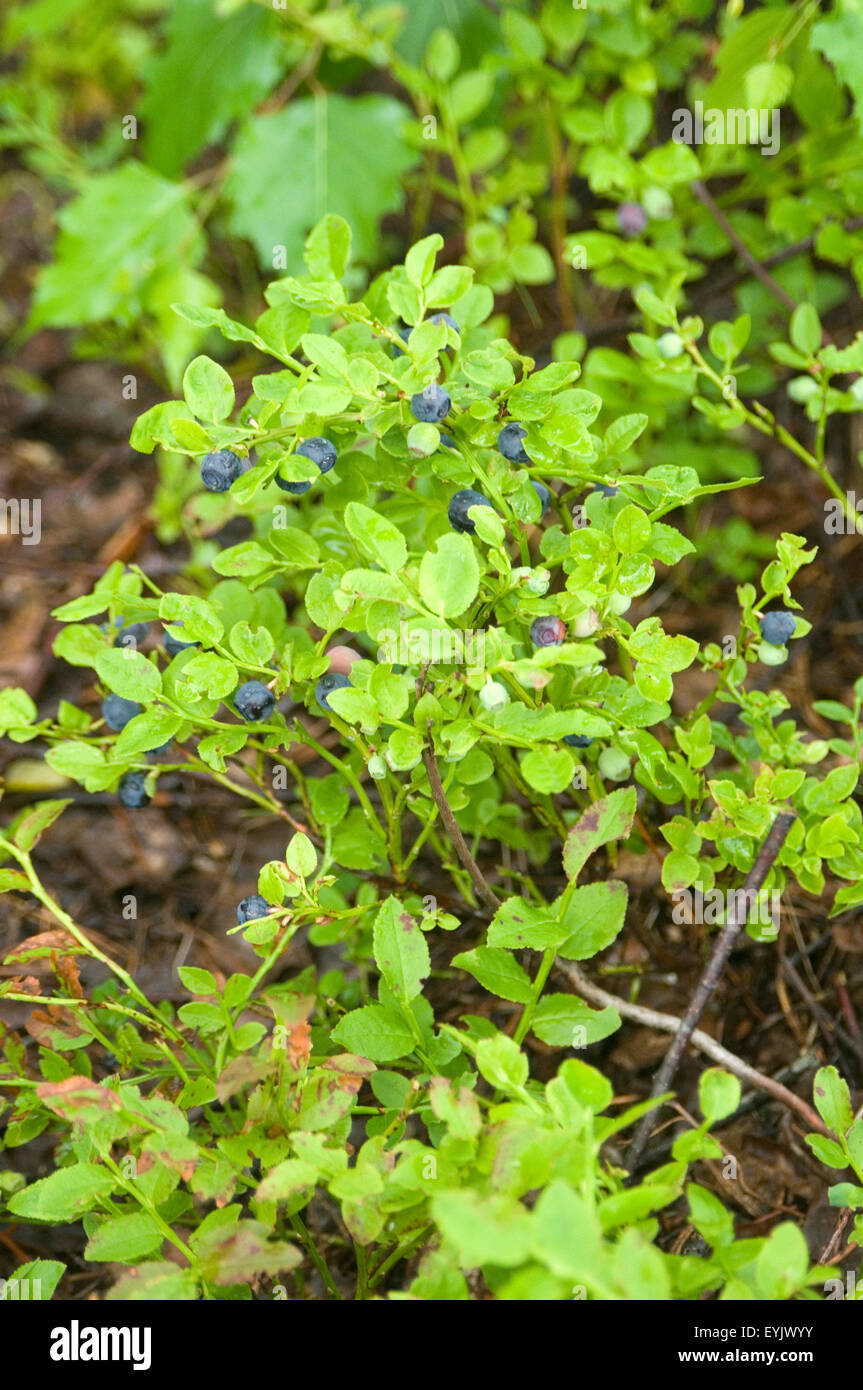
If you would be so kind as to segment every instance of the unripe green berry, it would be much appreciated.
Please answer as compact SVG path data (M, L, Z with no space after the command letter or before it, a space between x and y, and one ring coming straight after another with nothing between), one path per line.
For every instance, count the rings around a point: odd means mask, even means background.
M370 758L367 765L369 774L374 780L383 780L387 774L387 766L384 758L377 754L373 754Z
M759 644L758 651L758 659L763 663L769 666L778 666L783 664L787 661L788 655L786 647L782 646L777 646L763 641Z
M787 394L791 400L799 404L804 404L814 397L818 392L818 385L811 376L800 376L791 380L786 386Z
M684 349L684 342L680 335L674 332L669 332L662 335L657 341L657 348L661 357L666 360L670 360L679 357Z
M574 633L576 637L585 638L592 636L598 630L601 625L599 617L596 609L590 608L576 618L574 624Z
M440 433L435 425L428 423L416 423L408 430L407 441L409 451L413 457L427 457L435 453L440 445Z
M508 704L510 699L509 693L501 683L489 679L478 693L479 702L485 710L491 712L501 708Z
M629 778L631 769L629 757L620 749L615 747L607 747L601 752L598 759L598 770L603 778L613 781L623 781Z
M655 186L650 186L643 191L641 198L641 203L650 218L657 220L668 220L673 215L674 205L671 196L662 188Z
M632 602L632 598L616 590L611 593L608 602L608 607L611 612L618 616L623 615L631 606Z
M547 569L539 568L529 574L526 581L526 587L530 593L538 596L542 596L546 594L550 585L551 575Z

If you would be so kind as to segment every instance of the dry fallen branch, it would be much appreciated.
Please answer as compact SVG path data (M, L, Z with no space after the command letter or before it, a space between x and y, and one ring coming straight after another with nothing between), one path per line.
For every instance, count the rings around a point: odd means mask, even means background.
M830 1133L815 1111L803 1100L779 1082L751 1067L702 1030L696 1029L689 1036L689 1043L747 1084L768 1094L785 1106L797 1112L810 1128L824 1134ZM587 980L575 964L558 960L557 968L585 999L603 1007L613 1007L624 1017L647 1027L671 1033L678 1033L682 1026L679 1018L622 999Z

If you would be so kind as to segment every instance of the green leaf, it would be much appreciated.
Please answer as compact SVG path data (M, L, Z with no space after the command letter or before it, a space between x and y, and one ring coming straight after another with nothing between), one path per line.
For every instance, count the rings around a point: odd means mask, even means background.
M618 455L627 451L643 432L648 423L648 416L644 414L633 414L620 417L611 423L604 436L604 442L606 454L611 455Z
M71 803L70 799L58 800L41 801L25 811L16 824L12 842L28 853L38 841L43 833L62 813Z
M452 959L451 965L465 970L476 978L483 987L499 997L518 1003L527 1003L533 998L533 987L530 977L509 951L495 946L480 946L470 951L460 953Z
M609 1036L621 1026L620 1016L612 1006L596 1011L582 1000L572 995L552 993L541 999L534 1014L531 1026L534 1033L544 1042L561 1047L583 1047Z
M391 1008L377 1004L373 1004L354 1010L343 1017L332 1031L331 1037L350 1051L376 1062L388 1062L407 1055L413 1051L416 1041L410 1028L401 1015Z
M210 652L196 652L187 657L177 680L178 690L190 687L193 693L205 693L216 699L221 699L232 693L238 685L238 670L231 661Z
M18 1267L9 1275L0 1298L10 1300L11 1288L14 1284L27 1287L27 1301L50 1301L60 1280L66 1272L66 1265L59 1261L43 1259L36 1259Z
M535 790L545 794L563 792L571 785L574 772L574 762L570 753L565 749L544 748L527 751L520 759L520 770L526 782Z
M793 312L790 325L790 337L793 345L808 357L814 356L821 345L821 327L817 311L811 303L801 303Z
M563 913L561 925L569 934L558 948L559 954L568 959L581 960L589 959L612 943L618 936L624 921L628 897L627 885L623 881L611 879L577 888L570 898Z
M575 879L591 854L598 848L611 841L624 839L629 836L636 808L636 791L633 786L616 790L589 806L569 833L564 846L563 857L564 868L568 878Z
M699 1102L701 1110L706 1120L713 1124L733 1114L739 1106L741 1095L741 1086L738 1078L718 1067L705 1070L699 1079Z
M147 67L144 94L138 108L143 129L144 151L149 164L167 177L176 176L193 154L223 136L229 122L250 110L272 89L282 70L277 39L277 15L254 6L244 6L223 18L209 0L184 0L169 10L165 48Z
M379 95L346 96L329 94L321 98L295 98L280 112L251 117L240 130L234 145L232 168L224 190L234 204L228 220L233 232L254 242L262 265L272 270L275 248L283 245L288 268L300 261L306 236L323 208L344 218L353 229L356 258L364 262L379 260L379 219L403 206L401 175L418 162L419 154L410 148L402 132L410 113L394 97Z
M520 1092L526 1084L528 1077L528 1059L515 1042L503 1033L497 1033L491 1038L485 1038L477 1045L476 1060L479 1071L492 1085L507 1092Z
M425 552L420 566L419 583L421 597L428 608L442 618L454 617L464 612L476 597L479 586L479 567L473 546L465 534L452 533L441 536L437 541L434 550Z
M345 510L345 524L348 531L359 543L362 550L369 559L378 561L393 575L404 569L407 557L407 546L403 536L391 522L374 510L360 503L350 502Z
M164 1238L164 1232L155 1219L145 1212L139 1211L109 1219L101 1224L91 1237L83 1253L86 1260L132 1263L159 1250Z
M853 1116L848 1085L840 1076L836 1068L832 1066L820 1068L816 1074L813 1085L813 1097L815 1106L819 1114L829 1129L839 1136L844 1136L853 1121Z
M765 1299L778 1302L786 1300L805 1283L809 1267L808 1249L802 1232L790 1222L785 1222L773 1229L761 1249L756 1260L755 1270L758 1289Z
M565 1183L554 1179L541 1194L535 1208L535 1219L532 1243L535 1256L561 1277L582 1282L591 1276L595 1277L602 1267L603 1254L601 1230L596 1216L586 1200Z
M293 872L304 878L309 877L314 871L317 866L317 855L314 847L308 836L301 832L297 832L291 839L286 850L286 863Z
M0 736L9 730L30 725L36 720L38 711L33 701L26 691L19 687L7 687L0 691Z
M545 950L559 945L569 935L569 929L554 920L552 907L542 908L520 897L511 897L501 904L490 923L487 936L489 946L507 947L511 949L529 948L536 950Z
M120 733L114 745L114 758L131 758L137 753L159 748L172 739L183 722L182 716L160 707L152 707L131 720Z
M642 549L650 540L652 529L651 522L642 510L634 504L628 504L615 516L613 524L613 538L618 550L625 555L633 554Z
M224 633L224 626L211 604L196 596L172 592L163 595L160 601L159 616L165 623L178 625L172 629L172 635L182 641L199 641L209 646L219 641Z
M97 655L94 662L97 673L112 692L124 698L148 704L162 691L161 676L156 665L141 653L131 648L125 649L106 648Z
M520 1265L526 1258L531 1247L532 1226L529 1214L515 1198L505 1194L482 1196L477 1192L452 1190L433 1195L431 1204L434 1220L447 1242L457 1249L460 1262L467 1269L489 1263L505 1267Z
M351 229L345 219L333 213L327 213L311 231L305 242L304 259L312 277L318 280L341 279L349 263L352 237Z
M833 12L814 26L811 33L811 47L824 55L833 66L842 81L850 90L854 98L856 120L862 132L863 129L863 19L860 6L852 0L846 0L843 4L837 6Z
M420 994L423 980L428 976L431 967L428 946L424 935L413 918L394 896L390 896L385 900L376 917L373 932L373 946L375 961L387 984L399 1000L405 1004Z
M819 1134L808 1134L805 1141L819 1160L830 1167L840 1170L849 1166L848 1156L837 1142Z
M48 1176L13 1194L8 1203L9 1210L26 1220L60 1223L74 1221L97 1205L100 1198L107 1197L115 1188L115 1178L105 1168L89 1163L77 1163L57 1170Z
M432 278L436 255L445 243L439 233L434 233L414 245L408 252L405 258L405 269L409 281L418 288L426 286Z
M47 325L73 327L123 317L125 321L142 314L142 294L148 282L163 266L175 264L180 246L187 266L196 264L203 250L203 236L188 207L188 191L183 184L170 182L134 160L126 158L112 172L86 175L79 195L64 206L57 215L60 230L52 260L39 274L28 331Z
M185 401L169 401L157 404L138 417L130 435L130 444L136 451L151 455L158 444L172 452L178 452L173 426L181 420L190 421L190 414ZM54 615L67 619L79 615L71 611L76 604L80 604L84 600L75 600ZM100 606L85 610L80 617L103 611L107 606L107 596Z
M192 413L206 421L223 421L232 413L235 397L232 379L226 370L207 356L199 355L188 365L183 377L183 390L186 401Z

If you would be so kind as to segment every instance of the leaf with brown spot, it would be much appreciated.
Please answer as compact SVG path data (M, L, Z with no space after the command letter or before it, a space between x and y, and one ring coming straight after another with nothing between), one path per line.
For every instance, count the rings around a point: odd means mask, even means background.
M311 1053L311 1030L308 1021L303 1020L284 1032L284 1049L287 1053L288 1062L294 1071L304 1070ZM281 1034L280 1041L276 1046L281 1046Z
M267 1057L256 1057L245 1054L233 1059L223 1070L215 1083L216 1097L222 1103L235 1094L258 1082L271 1070L271 1063Z
M67 1120L76 1121L80 1125L93 1125L107 1112L117 1111L123 1107L120 1097L111 1089L84 1076L73 1076L56 1083L44 1083L36 1088L36 1095L50 1111Z
M75 1012L50 1005L48 1011L34 1009L24 1026L29 1035L42 1045L53 1050L70 1041L92 1036L91 1031L82 1025L82 1021Z
M231 1225L217 1226L202 1233L195 1241L196 1255L200 1260L204 1278L221 1286L247 1282L257 1274L275 1274L296 1268L301 1262L301 1255L297 1248L286 1243L269 1241L270 1228L262 1222L245 1220Z
M400 1001L405 1004L420 994L422 981L430 974L430 957L426 938L413 918L404 910L395 897L390 896L383 903L376 917L373 933L373 945L375 961L386 982Z
M615 790L596 802L584 812L567 836L563 851L563 862L565 871L570 881L575 879L592 853L606 843L627 838L630 833L636 809L636 788L632 786Z

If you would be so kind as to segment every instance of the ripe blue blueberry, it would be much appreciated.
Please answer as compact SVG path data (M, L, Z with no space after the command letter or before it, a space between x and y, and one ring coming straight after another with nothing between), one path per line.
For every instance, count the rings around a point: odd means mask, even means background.
M116 731L121 731L132 719L142 712L142 706L136 702L111 693L104 700L102 706L102 716L110 728Z
M778 609L767 613L759 619L759 624L764 641L775 646L783 646L787 640L794 633L796 622L794 615L786 610Z
M275 705L275 698L271 691L260 681L254 680L243 683L237 690L233 698L234 707L243 719L249 722L256 722L268 717Z
M532 485L541 504L541 516L544 516L548 510L550 505L551 495L549 490L544 484L532 479Z
M603 483L594 484L594 491L598 492L606 497L611 497L617 495L619 490L616 486Z
M252 895L241 900L236 909L238 925L269 915L270 905L261 895Z
M429 322L437 325L443 324L457 333L461 333L457 323L449 313L442 311L437 311L430 316Z
M114 625L119 631L113 642L114 648L135 648L146 639L149 630L148 624L140 622L123 626L124 620L122 615L115 620Z
M437 424L447 416L451 407L451 399L447 391L437 383L430 383L423 391L412 396L410 402L410 409L415 418L422 423Z
M164 646L167 653L172 657L176 656L182 650L201 646L199 641L184 642L179 640L166 631L164 637ZM173 626L183 626L182 622L175 622Z
M530 638L535 647L542 647L560 645L565 641L566 633L566 627L560 618L552 615L537 617L532 623L530 629Z
M227 491L243 471L243 460L230 450L209 451L202 460L200 469L202 482L208 490L219 493Z
M331 441L323 437L311 437L297 446L296 453L317 464L322 474L331 470L337 462L337 451ZM312 485L309 481L290 482L276 475L275 481L280 488L294 495L302 495L310 489Z
M526 463L531 461L521 442L526 435L527 431L520 423L512 421L504 425L498 436L497 445L498 449L507 460L514 463Z
M315 436L304 440L298 447L296 452L317 464L322 474L330 471L335 465L338 457L336 448L331 441L324 437Z
M315 697L318 703L326 710L330 710L329 695L339 689L349 688L352 684L346 675L335 672L331 672L322 676L318 681L315 688Z
M452 438L446 432L440 432L440 444L452 449L456 449L456 445Z
M138 809L148 804L150 799L145 789L146 773L134 771L125 774L120 780L118 788L120 800L124 806L130 809Z
M469 509L474 506L491 506L491 502L475 489L468 488L457 491L451 499L448 508L448 518L453 529L459 532L473 534L476 529L475 523L468 515Z
M647 225L647 215L643 207L638 202L626 201L619 205L616 216L619 229L624 236L631 237L642 235Z
M573 734L565 736L563 740L567 745L577 748L585 748L591 745L594 741L592 737L584 735Z

